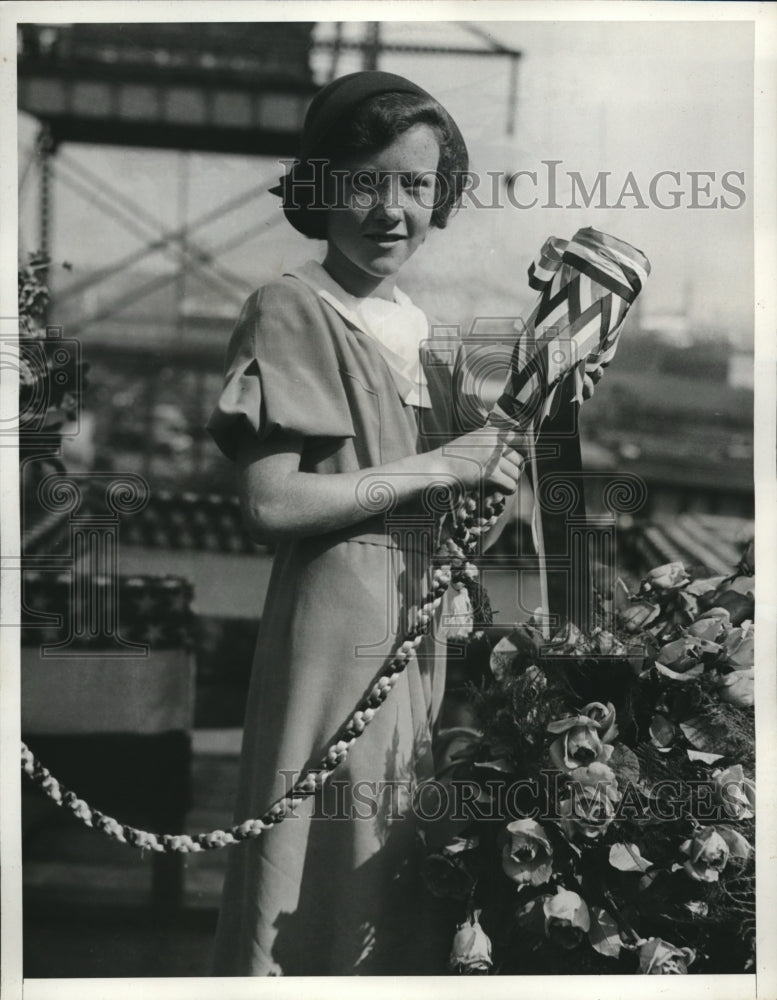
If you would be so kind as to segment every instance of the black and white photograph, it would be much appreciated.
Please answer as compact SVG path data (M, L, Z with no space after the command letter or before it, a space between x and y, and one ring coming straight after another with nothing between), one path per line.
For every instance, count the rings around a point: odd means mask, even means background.
M459 976L487 976L486 997L530 990L613 998L635 988L631 976L690 976L680 984L640 980L636 996L775 997L775 535L775 129L777 8L757 3L3 3L2 413L2 972L4 997L272 997L290 988L256 978L299 978L294 994L349 995L348 977L368 976L377 995L472 996Z

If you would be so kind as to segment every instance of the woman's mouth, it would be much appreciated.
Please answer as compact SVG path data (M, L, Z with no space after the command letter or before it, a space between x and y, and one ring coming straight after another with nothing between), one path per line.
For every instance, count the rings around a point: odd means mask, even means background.
M384 249L392 248L406 239L406 235L390 232L376 232L374 233L366 233L365 237L376 245Z

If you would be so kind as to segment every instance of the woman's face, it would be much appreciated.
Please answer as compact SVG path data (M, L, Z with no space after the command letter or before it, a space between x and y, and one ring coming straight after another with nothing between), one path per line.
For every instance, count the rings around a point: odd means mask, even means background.
M429 125L419 124L410 128L382 150L345 164L340 174L336 171L335 207L328 211L328 249L325 265L332 276L348 291L357 296L378 295L390 297L396 274L424 240L430 224L436 191L435 177L439 159L439 146L435 132Z

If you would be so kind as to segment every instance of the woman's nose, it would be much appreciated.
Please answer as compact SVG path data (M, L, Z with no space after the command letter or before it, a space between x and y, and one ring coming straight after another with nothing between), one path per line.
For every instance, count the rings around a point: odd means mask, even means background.
M396 198L379 198L377 201L372 213L375 217L389 221L399 221L403 214L403 209L397 202Z
M383 176L377 187L374 211L382 217L397 219L403 215L404 207L401 186L398 182L398 178L393 176Z

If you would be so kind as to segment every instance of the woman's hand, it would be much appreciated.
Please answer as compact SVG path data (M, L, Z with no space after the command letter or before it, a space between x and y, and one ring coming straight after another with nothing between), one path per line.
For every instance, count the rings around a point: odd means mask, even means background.
M601 379L603 374L603 370L601 366L597 366L589 371L584 372L582 392L582 396L584 401L591 399L594 395L595 387Z
M414 454L377 467L341 473L321 474L299 471L303 441L278 431L263 442L247 435L239 444L237 465L239 492L244 522L252 538L261 543L323 534L361 522L378 512L364 501L364 483L369 479L385 480L396 503L415 500L434 482L457 482L464 491L478 489L481 483L490 491L513 494L523 469L523 459L517 448L526 446L526 437L487 427L466 434L431 452Z
M528 443L526 435L508 432L487 426L455 439L439 449L447 473L459 480L465 490L477 489L482 484L489 490L494 490L507 494L515 493L524 467L524 458L520 450L526 451Z

